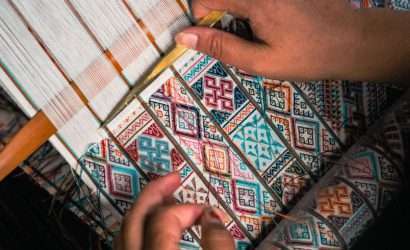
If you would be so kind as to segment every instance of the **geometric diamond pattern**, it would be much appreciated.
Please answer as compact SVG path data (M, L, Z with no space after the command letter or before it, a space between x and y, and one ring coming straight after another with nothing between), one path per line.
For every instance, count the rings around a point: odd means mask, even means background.
M269 126L264 122L262 117L257 113L255 112L246 119L236 131L232 133L232 138L235 144L237 144L255 166L259 172L262 172L272 164L285 149L285 147Z
M236 241L244 242L247 237L252 237L251 231L247 231L245 222L240 220L240 215L242 211L237 209L236 204L233 203L237 194L233 182L238 181L252 181L253 183L257 180L249 170L247 165L243 163L242 159L235 154L224 140L221 140L223 137L216 128L212 120L207 120L204 122L206 115L200 106L196 104L194 100L171 73L168 77L162 77L166 80L157 81L152 85L157 86L157 90L150 94L141 93L154 111L160 102L162 107L169 106L171 111L170 116L171 122L169 123L162 119L160 119L159 127L164 127L169 135L177 144L181 146L182 154L194 163L193 171L199 178L195 182L188 185L186 189L181 190L180 197L187 201L194 201L199 202L197 199L198 195L207 193L208 199L212 196L216 205L221 202L225 203L232 218L226 222L226 226L236 222L238 229L242 231L241 237L246 237L243 239L236 238ZM250 207L253 205L252 209L248 208L250 215L254 215L260 212L256 209L260 204L250 203L246 203ZM198 183L204 183L202 191L199 191L196 187ZM220 102L219 105L229 105L226 103ZM210 128L213 128L212 132L212 136L210 136ZM279 206L275 203L275 209L277 210ZM207 124L207 132L205 129L204 124ZM259 196L257 202L261 202ZM261 189L256 183L259 191ZM162 90L167 88L167 92ZM261 228L262 224L257 226ZM246 194L240 193L241 196ZM208 187L212 187L211 191Z
M232 68L233 73L238 77L243 84L247 94L256 93L254 85L257 83L263 91L258 92L260 96L254 97L254 100L262 100L261 102L257 102L260 109L264 111L281 134L298 154L300 158L304 163L306 168L319 178L321 174L326 172L326 161L332 161L339 156L340 148L337 138L333 136L333 131L328 129L311 108L306 99L292 83L287 81L275 81L259 77L255 77ZM311 164L318 161L320 165ZM253 85L246 84L251 81Z
M247 247L267 230L272 228L277 214L285 208L292 208L300 198L304 196L315 179L324 175L340 155L342 146L349 145L349 126L360 128L360 119L343 120L351 114L359 111L361 104L347 104L357 97L340 97L340 92L347 91L332 83L325 82L315 87L308 83L277 81L251 75L237 69L227 68L220 62L206 55L192 51L184 54L173 66L177 73L167 70L139 95L148 108L135 99L133 108L122 112L120 121L114 121L109 127L122 148L117 147L113 141L107 140L91 147L88 152L89 158L84 164L99 185L113 197L118 206L128 207L146 182L145 178L152 179L178 169L183 183L174 195L178 202L204 204L218 207L226 212L225 225L234 237L238 249ZM335 176L319 187L312 202L302 209L301 220L289 221L277 227L276 241L293 249L340 249L353 243L360 233L393 197L402 183L401 174L394 163L377 150L363 147L352 154L352 158ZM197 247L191 239L202 236L200 228L196 226L184 235L184 247ZM357 96L360 91L352 90L353 95ZM321 94L313 93L312 89Z
M353 152L351 158L346 162L340 175L346 179L350 180L353 184L368 200L371 204L373 209L378 213L381 213L384 207L380 200L385 200L384 195L388 196L399 191L402 184L402 182L399 171L395 165L389 160L373 149L366 147L362 147L356 151L358 152Z
M307 212L298 211L298 212L292 215L299 221L289 221L286 223L282 223L277 227L275 229L275 234L271 233L268 237L272 236L274 241L279 242L291 249L335 249L343 249L341 243L331 228L319 218Z
M260 212L260 188L258 184L237 180L232 183L233 187L232 187L234 195L233 195L235 203L234 204L237 210L246 213L254 214L258 215Z
M246 95L224 68L217 60L209 58L209 56L202 54L194 54L192 60L187 57L180 61L193 60L193 64L185 64L178 67L178 61L176 68L191 87L196 96L215 120L224 130L260 173L262 172L272 164L276 159L285 149L284 145L269 125L267 125L260 113L254 107L249 101Z
M279 81L251 75L241 70L229 67L205 54L188 51L129 104L101 133L106 138L91 145L80 160L79 174L93 191L103 195L97 199L107 203L112 210L102 216L125 214L148 182L173 171L179 171L183 185L173 194L177 202L213 205L225 211L224 225L233 235L238 249L249 249L267 230L273 228L278 217L283 219L270 240L278 244L290 249L336 249L349 248L395 196L403 185L403 160L408 154L410 124L408 104L385 116L383 126L355 146L341 161L337 161L344 149L350 147L365 130L377 120L398 91L379 84L362 83L343 81L309 81L301 82ZM98 86L103 87L114 78L123 82L136 63L114 53L107 65L120 63L124 70L108 73L98 79ZM354 7L388 7L398 9L410 9L406 1L369 1L351 0ZM200 249L198 241L202 233L200 227L194 226L183 233L181 244L182 249ZM286 217L279 214L288 212L306 192L313 182L327 174L303 202ZM94 71L87 69L79 75L68 72L67 79L92 80ZM5 69L15 72L18 65L6 58ZM69 64L57 56L55 64L68 68ZM110 224L109 231L119 227L120 216L115 216L116 225ZM103 111L92 105L87 108L98 114ZM21 75L16 74L16 79L7 79L16 86ZM45 36L42 42L45 48L51 40ZM67 150L74 152L77 145L67 145ZM172 23L163 22L163 30ZM96 30L96 43L101 39ZM242 27L236 23L228 28ZM98 90L91 96L100 96ZM30 73L30 67L23 67ZM23 97L30 103L30 97ZM87 53L79 53L87 58Z
M137 195L140 191L139 186L140 188L139 178L136 172L129 168L125 168L120 166L111 165L113 166L108 165L108 181L110 193L122 197L129 199L135 199Z

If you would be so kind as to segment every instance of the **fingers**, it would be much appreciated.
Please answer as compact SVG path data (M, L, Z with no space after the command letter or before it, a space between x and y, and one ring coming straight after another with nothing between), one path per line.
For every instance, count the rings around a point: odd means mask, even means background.
M165 177L159 178L149 183L142 191L130 213L141 213L145 215L151 209L169 200L175 190L179 187L180 183L180 177L178 171L173 173L169 174Z
M267 46L263 44L255 43L242 39L234 35L215 29L203 27L190 27L178 34L175 39L177 43L186 47L200 51L222 61L227 64L233 65L249 72L256 71L259 62L261 62L266 55ZM249 60L253 58L258 58L258 60Z
M207 15L211 11L213 10L226 11L237 16L244 18L249 18L249 12L251 5L255 1L243 0L192 0L192 8L194 16L198 19Z
M174 205L166 207L162 207L149 216L146 222L146 229L144 237L144 244L143 249L179 249L179 243L182 233L196 222L201 216L205 208L203 206L191 204L186 204L182 205Z
M127 215L123 223L119 241L124 243L119 249L140 249L141 247L143 227L145 220L145 216L156 207L168 202L173 193L178 187L180 184L180 180L179 173L173 173L153 181L146 186L132 208Z
M202 233L201 245L204 250L214 250L218 249L233 250L235 249L234 241L230 233L226 229L223 223L222 224L221 216L218 215L214 209L210 208L205 210L203 215L201 219Z

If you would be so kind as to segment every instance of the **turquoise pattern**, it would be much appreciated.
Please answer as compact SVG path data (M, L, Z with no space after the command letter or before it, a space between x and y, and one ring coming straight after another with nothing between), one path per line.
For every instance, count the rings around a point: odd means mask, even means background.
M194 78L198 76L197 75L201 73L204 68L208 66L210 62L214 59L208 56L204 56L200 61L195 64L193 68L189 70L189 72L184 75L183 78L186 82L191 83Z
M281 142L272 129L265 123L263 118L256 112L255 112L249 116L246 121L239 126L237 130L233 132L232 137L233 141L243 150L260 172L262 172L272 164L285 149L285 146Z

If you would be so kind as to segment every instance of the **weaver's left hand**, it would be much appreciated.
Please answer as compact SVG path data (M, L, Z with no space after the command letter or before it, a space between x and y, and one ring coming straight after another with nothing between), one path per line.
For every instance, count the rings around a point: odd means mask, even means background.
M140 195L133 207L124 219L120 235L117 237L114 248L118 250L132 250L147 249L154 250L158 249L165 250L174 250L179 249L179 243L183 232L198 222L202 227L202 233L201 246L207 250L223 249L234 250L234 242L232 237L221 222L222 217L219 210L204 206L193 204L184 204L176 205L172 197L173 192L180 186L180 178L178 173L172 173L165 177L160 178L148 184Z

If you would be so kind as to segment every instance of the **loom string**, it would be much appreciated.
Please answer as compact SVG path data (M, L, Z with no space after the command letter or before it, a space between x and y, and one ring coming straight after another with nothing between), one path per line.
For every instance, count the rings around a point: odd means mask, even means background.
M45 82L47 81L47 79L43 79L46 81L42 81L40 82L39 86L41 87L39 92L44 94L43 88L42 87L43 85L40 83ZM14 76L13 78L10 78L15 82L17 82L17 80ZM17 40L18 42L14 44L17 44L17 46L20 42L20 40ZM38 64L32 64L32 66L36 66ZM40 99L47 99L47 97L45 98L41 98L40 96ZM36 74L39 75L41 78L42 74L41 74ZM49 89L51 88L52 89L54 85L51 85L51 87ZM55 124L56 123L56 119L54 119ZM8 5L3 5L3 7L4 7ZM14 11L12 9L10 13ZM18 59L19 59L19 57L15 57ZM25 54L22 55L25 56ZM27 70L28 72L30 71L28 70ZM29 61L29 58L28 59ZM21 84L20 85L21 87Z
M98 188L97 192L98 190L97 195L100 199L100 190ZM101 208L96 208L99 209ZM62 73L64 73L63 71ZM94 77L94 76L93 75L93 77ZM80 173L80 175L81 175L81 174ZM101 187L100 186L100 188L101 188ZM108 198L108 197L107 196L107 198Z
M68 99L69 100L67 103L67 94L64 94L60 92L56 95L61 97L56 100L50 102L55 104L47 105L47 108L44 110L50 110L53 112L49 113L48 111L50 119L51 117L54 122L57 126L57 127L61 127L65 122L67 120L66 116L70 117L71 116L67 114L74 113L72 109L68 109L73 105L66 105L72 102L71 98ZM14 6L14 9L19 15L28 27L29 27L30 31L33 31L33 28L30 28L30 25L18 10L15 6L10 2L12 6ZM36 33L32 33L37 40L45 51L47 54L47 47L43 45L43 43L41 39ZM59 66L53 59L53 57L50 57L54 63L58 66ZM78 130L80 129L77 129L77 133L75 134L80 134ZM55 114L50 117L50 116L50 114L54 114L53 113ZM66 87L64 89L70 90ZM65 103L62 105L58 103L60 103ZM71 97L75 97L72 95L71 93ZM79 108L74 108L77 109ZM68 115L63 115L66 114Z
M128 4L126 0L122 0L123 3L126 8L134 21L136 22L137 26L141 29L144 34L145 32L145 36L148 40L150 44L154 47L155 51L160 55L162 54L158 52L162 50L158 47L158 46L152 33L150 32L142 19L138 17L133 8Z
M14 44L22 47L21 50L25 50L24 49L23 45L21 45L19 39L18 40L16 35L13 45ZM39 85L40 89L40 93L46 98L46 92L44 90L42 85ZM11 28L7 30L10 32L10 36L14 36L14 34ZM0 19L4 25L7 27L5 28L9 28L2 18L0 18ZM6 41L6 39L0 35L0 39L1 37L3 41ZM6 66L6 70L12 74L7 67ZM17 60L20 58L16 57ZM36 65L34 64L33 66L35 67ZM3 62L2 65L5 65ZM10 50L12 49L10 48L9 48ZM14 76L13 79L15 79Z
M54 200L57 199L57 196L59 192L64 192L66 191L61 191L65 188L61 188L55 185L54 182L50 181L48 177L46 177L42 174L41 170L36 170L38 169L28 166L22 168L24 169L29 168L32 173L27 173L30 175L34 174L33 173L51 186L57 190L57 192L53 197L53 201L51 205L50 206L50 211L54 205ZM95 216L90 215L89 213L85 211L83 205L78 204L77 202L72 199L73 195L66 194L68 195L65 196L68 196L70 200L70 204L71 203L85 215L91 220L95 222L105 233L108 233L106 226L95 219ZM63 202L62 204L67 207L67 204ZM72 175L68 175L66 176L70 176Z
M94 210L97 215L100 215L100 222L107 227L107 224L105 220L106 218L104 215L102 208L103 207L101 203L101 194L100 190L103 187L99 186L98 187L95 192L95 196L96 198L94 203L93 200L93 195L87 196L89 195L85 195L85 199L88 200L89 203ZM80 193L84 193L85 191L80 187L84 186L79 183L82 181L82 177L81 179L83 169L81 168L80 175L75 175L74 171L72 173L74 177L78 176L78 178L74 178L77 187ZM70 170L73 171L71 167ZM84 188L88 188L87 186Z
M95 79L96 78L95 74L91 74L92 79ZM98 78L97 81L95 80L92 82L97 82L97 83L101 81L98 81ZM68 77L68 79L69 79L69 78Z
M67 0L67 2L68 2L68 1ZM139 23L140 25L140 22Z

